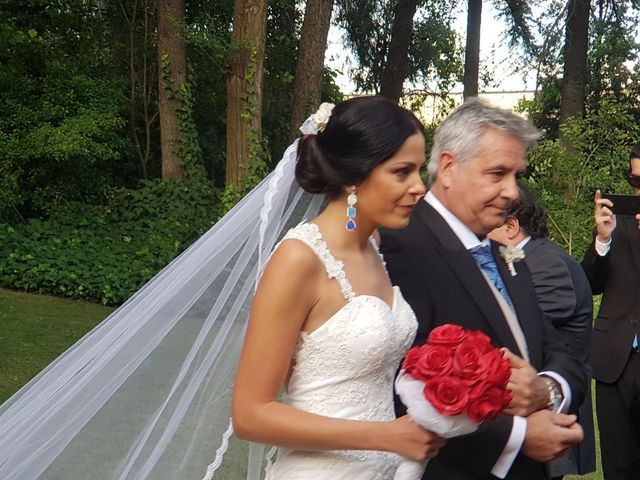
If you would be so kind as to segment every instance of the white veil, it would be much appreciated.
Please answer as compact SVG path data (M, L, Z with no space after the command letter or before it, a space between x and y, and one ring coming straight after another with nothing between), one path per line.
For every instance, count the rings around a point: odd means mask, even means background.
M233 439L230 421L231 388L246 326L249 309L259 274L273 247L289 228L318 214L323 198L304 193L294 178L297 141L288 148L277 168L212 228L113 313L0 407L0 478L4 480L149 479L186 480L207 478L233 480L262 478L263 446ZM300 129L304 133L316 133L316 124L311 116Z

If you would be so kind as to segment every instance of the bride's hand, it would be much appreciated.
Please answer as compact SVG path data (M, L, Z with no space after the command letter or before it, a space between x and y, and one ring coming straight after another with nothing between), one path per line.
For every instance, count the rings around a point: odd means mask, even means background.
M387 445L386 450L399 454L412 460L420 461L424 461L437 455L440 449L444 446L446 440L431 432L424 429L412 421L408 414L388 423L389 429L385 434Z

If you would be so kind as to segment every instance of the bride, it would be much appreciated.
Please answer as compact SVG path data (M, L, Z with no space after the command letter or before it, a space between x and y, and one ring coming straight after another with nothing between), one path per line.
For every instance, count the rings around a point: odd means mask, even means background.
M5 480L85 480L260 479L263 466L263 443L234 441L234 426L239 436L282 447L269 473L270 478L389 478L399 455L422 459L435 455L443 440L393 413L392 384L395 371L414 336L415 318L397 289L392 288L371 236L378 225L397 228L407 225L411 208L425 192L418 173L424 161L423 125L409 112L378 96L343 101L330 113L326 106L300 128L307 135L289 147L275 170L206 233L104 321L51 364L0 407L0 479ZM230 421L232 384L237 371L233 426ZM323 196L304 193L295 178L310 192L324 194L330 200L321 214ZM282 384L287 385L282 404L276 401ZM239 367L237 358L246 339ZM262 279L253 303L257 281ZM250 327L246 328L252 303Z
M397 368L415 336L416 318L397 287L392 287L373 236L378 225L399 229L407 226L412 209L426 192L419 174L426 158L422 125L412 113L381 97L360 97L338 103L317 135L307 135L300 141L295 172L299 184L308 192L325 195L328 203L320 215L290 230L274 251L264 271L256 293L236 377L233 401L233 424L237 437L281 446L276 461L267 467L267 479L385 479L392 478L401 455L419 461L436 455L444 440L412 423L406 415L396 420L393 407L393 382ZM282 402L277 399L282 384L286 386Z

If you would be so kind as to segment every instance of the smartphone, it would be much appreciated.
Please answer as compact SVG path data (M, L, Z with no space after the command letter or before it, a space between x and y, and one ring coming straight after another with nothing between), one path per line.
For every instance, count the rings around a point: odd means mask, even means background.
M622 194L603 194L601 198L607 198L613 203L612 212L617 215L635 215L640 213L640 195Z

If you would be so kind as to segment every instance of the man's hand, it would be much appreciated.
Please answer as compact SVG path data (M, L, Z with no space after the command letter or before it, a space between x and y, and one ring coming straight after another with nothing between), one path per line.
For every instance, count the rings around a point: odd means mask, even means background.
M541 410L530 415L526 418L527 424L525 437L522 449L523 454L539 462L547 462L561 456L574 445L582 440L584 436L582 428L576 421L576 416L552 412L548 410Z
M520 357L511 352L506 348L502 348L505 358L510 361L511 369L511 376L507 385L512 394L512 400L505 412L512 415L527 416L541 409L545 409L549 398L549 390L545 382L538 374L535 368L529 363Z
M598 240L603 243L608 243L611 237L612 232L616 227L616 217L610 209L614 206L611 200L602 198L600 190L596 190L594 200L595 206L594 217L596 225L597 237Z

